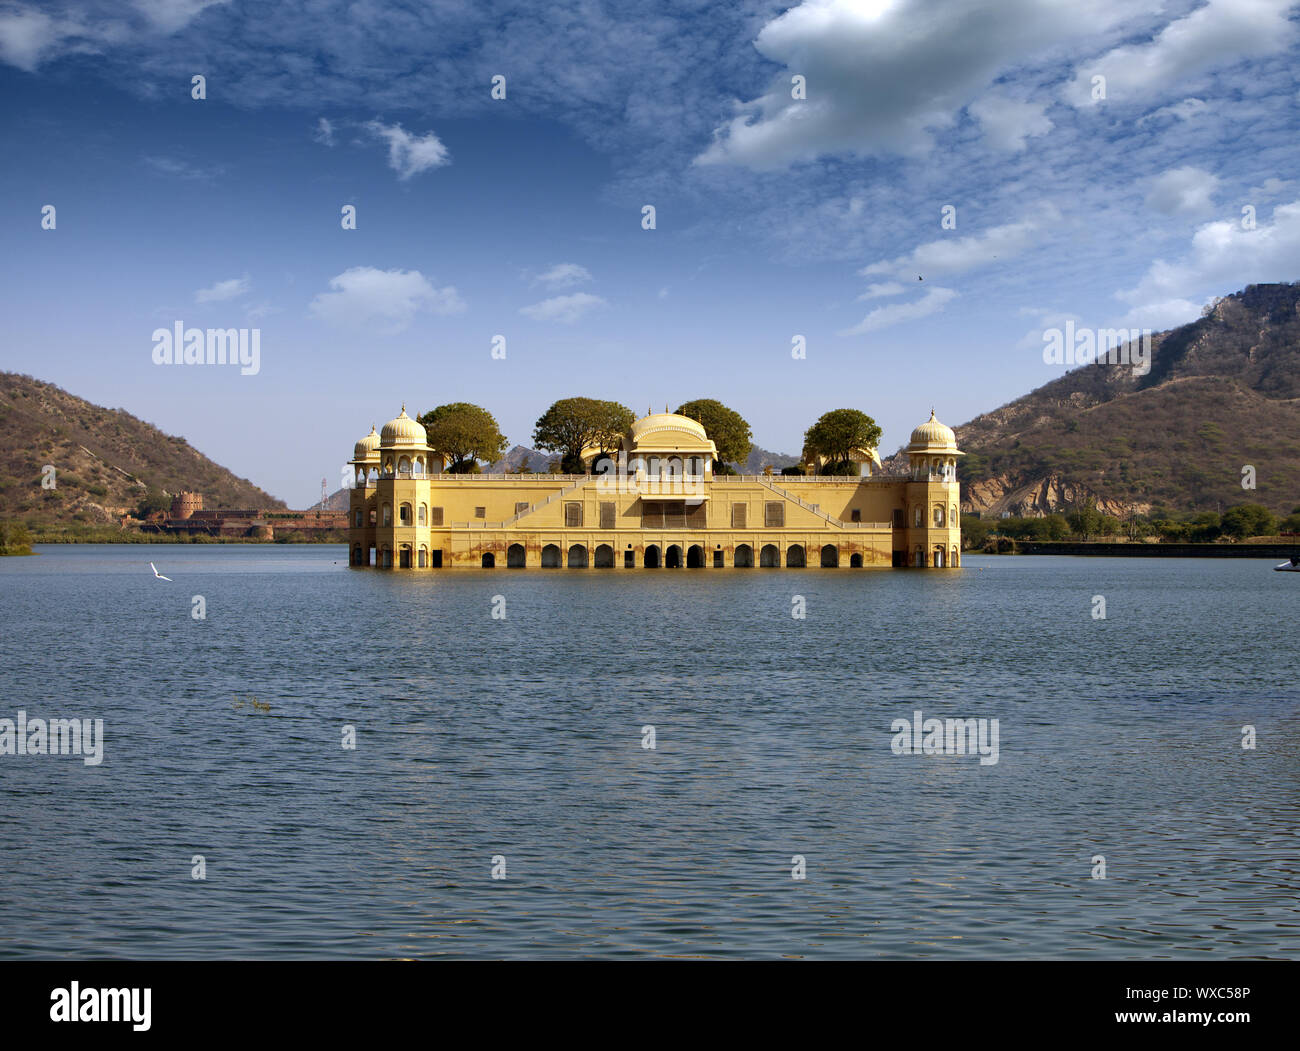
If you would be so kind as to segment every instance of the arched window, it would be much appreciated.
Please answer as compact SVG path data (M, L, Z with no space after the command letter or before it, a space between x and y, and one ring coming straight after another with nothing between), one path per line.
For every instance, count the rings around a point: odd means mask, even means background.
M410 526L412 523L412 509L410 503L403 503L399 505L399 523L403 526Z
M362 527L362 513L361 509L356 509L354 516L354 523L356 527Z
M404 455L399 458L398 465L398 470L400 474L409 474L411 467L411 459L407 456Z
M951 505L950 507L949 522L950 526L954 528L959 524L959 519L956 505Z
M386 503L382 505L381 514L381 524L384 526L391 526L391 505Z
M423 476L425 467L424 459L422 456L416 458L413 465L413 474L416 476Z
M920 528L923 524L923 510L919 504L914 509L914 526Z
M936 505L933 510L933 523L935 527L942 527L944 524L945 513L943 505Z
M420 503L418 509L418 525L423 526L427 524L427 505L424 503Z
M371 508L369 512L369 524L373 527L376 523L376 517L377 513L375 509Z

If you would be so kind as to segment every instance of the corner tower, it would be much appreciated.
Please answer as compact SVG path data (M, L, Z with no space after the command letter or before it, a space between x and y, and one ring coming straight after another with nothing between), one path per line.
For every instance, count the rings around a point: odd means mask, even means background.
M956 472L957 458L965 454L958 449L954 430L938 421L932 409L930 418L913 431L907 449L910 467L910 477L906 484L906 510L907 564L915 567L954 568L960 566L960 495Z

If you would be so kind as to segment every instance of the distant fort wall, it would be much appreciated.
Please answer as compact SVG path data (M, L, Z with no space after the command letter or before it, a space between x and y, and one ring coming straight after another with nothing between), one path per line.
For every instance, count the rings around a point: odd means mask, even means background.
M173 498L170 515L152 524L159 532L233 538L274 539L276 529L307 534L348 530L348 515L343 511L248 509L204 509L202 493L185 491Z

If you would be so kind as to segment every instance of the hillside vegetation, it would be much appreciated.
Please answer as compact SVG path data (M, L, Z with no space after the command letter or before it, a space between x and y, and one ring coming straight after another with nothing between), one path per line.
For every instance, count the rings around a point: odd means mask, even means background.
M122 410L99 407L50 384L16 373L0 372L0 519L22 523L35 530L100 526L116 522L119 515L137 510L143 503L162 504L181 489L202 492L206 507L285 509L284 503L203 456L180 437L171 436ZM54 466L54 488L42 487L46 464Z
M1300 284L1256 285L1218 301L1200 320L1154 336L1150 373L1139 377L1128 365L1084 365L1000 408L955 428L961 448L967 453L960 467L964 510L996 514L1037 515L1085 505L1090 499L1104 513L1121 516L1225 509L1248 500L1285 516L1300 500ZM1243 467L1255 467L1255 490L1242 489Z

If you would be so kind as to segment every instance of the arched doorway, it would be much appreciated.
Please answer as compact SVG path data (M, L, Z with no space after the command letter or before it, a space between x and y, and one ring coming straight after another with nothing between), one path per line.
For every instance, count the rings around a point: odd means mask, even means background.
M362 549L360 545L355 545L352 551L351 564L354 565L362 565L363 563Z
M839 553L836 545L828 544L821 547L820 564L822 568L838 568L839 564Z
M945 549L941 546L935 547L933 566L936 568L943 568L945 564Z
M691 545L687 551L686 568L703 568L704 562L703 549L698 545Z
M775 545L769 544L763 546L760 552L760 568L774 568L779 567L780 563L779 549Z
M951 555L949 565L952 568L957 568L960 564L958 547L954 546L951 549Z
M495 555L491 552L486 552L482 554L481 565L482 568L495 568Z
M753 550L748 544L741 544L735 548L733 563L734 567L739 568L753 568Z
M644 562L644 568L660 568L660 553L657 545L650 545L645 549Z
M526 565L526 555L524 546L516 543L509 546L507 553L507 568L524 568Z
M806 566L806 560L804 546L796 544L789 547L787 551L786 562L787 567L796 568L802 568Z
M588 552L586 546L579 544L574 544L569 549L567 559L568 568L586 568L588 564Z
M863 558L861 553L853 553L850 558L850 568L861 568L863 565Z
M614 564L614 552L612 546L605 544L600 544L595 550L593 563L596 568L613 568Z
M670 569L681 568L682 564L682 551L680 546L675 544L670 546L666 549L665 556L665 567Z
M560 549L557 545L549 544L543 548L541 555L541 566L544 568L558 568L561 564L561 554Z

